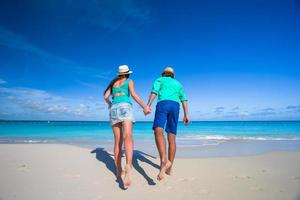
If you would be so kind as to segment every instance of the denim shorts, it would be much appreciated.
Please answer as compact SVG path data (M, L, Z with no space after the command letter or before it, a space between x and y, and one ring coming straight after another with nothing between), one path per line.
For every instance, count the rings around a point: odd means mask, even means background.
M114 125L120 122L122 122L128 120L134 122L133 112L133 108L131 104L129 103L116 103L118 104L113 104L110 109L110 113L109 111L111 125Z
M165 128L165 130L167 133L171 133L176 135L177 131L177 127L179 114L180 107L178 102L169 100L164 100L157 103L156 108L155 116L153 126L153 130L158 127L163 128Z

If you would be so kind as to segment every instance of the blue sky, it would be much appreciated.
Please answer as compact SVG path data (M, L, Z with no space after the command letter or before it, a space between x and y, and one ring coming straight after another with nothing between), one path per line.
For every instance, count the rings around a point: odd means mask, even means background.
M134 72L132 76L138 93L145 102L147 100L153 81L158 77L165 66L172 65L176 72L175 76L184 86L189 102L191 120L300 120L300 25L300 0L229 0L225 1L217 0L188 1L112 0L93 1L51 0L38 1L34 0L5 0L0 3L0 119L83 120L108 120L108 113L102 97L103 90L116 73L119 65L127 63ZM153 116L144 117L139 107L135 104L136 119L141 120L152 120Z

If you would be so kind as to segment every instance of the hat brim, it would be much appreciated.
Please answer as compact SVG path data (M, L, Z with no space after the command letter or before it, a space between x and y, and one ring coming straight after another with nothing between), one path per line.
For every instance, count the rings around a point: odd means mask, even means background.
M173 72L171 71L167 71L169 70L161 72L164 73L168 73L175 74L173 70Z
M133 71L127 71L129 72L120 73L120 72L116 74L119 75L124 75L133 73Z

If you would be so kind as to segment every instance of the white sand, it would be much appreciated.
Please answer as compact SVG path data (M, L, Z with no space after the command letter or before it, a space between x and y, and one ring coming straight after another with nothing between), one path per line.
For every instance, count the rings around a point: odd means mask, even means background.
M110 169L114 161L99 149L96 153L90 153L91 150L73 146L50 144L0 144L0 200L7 200L15 199L24 200L96 200L103 199L107 200L120 198L124 200L146 199L182 199L186 200L190 199L241 200L256 199L266 200L287 199L300 200L300 152L278 152L256 156L242 157L218 158L177 159L175 164L173 177L168 176L160 182L155 179L158 171L145 157L140 156L133 171L133 185L127 190L120 189ZM159 159L149 159L158 165ZM156 185L150 185L153 178ZM142 170L146 172L141 174ZM141 162L143 160L148 162Z

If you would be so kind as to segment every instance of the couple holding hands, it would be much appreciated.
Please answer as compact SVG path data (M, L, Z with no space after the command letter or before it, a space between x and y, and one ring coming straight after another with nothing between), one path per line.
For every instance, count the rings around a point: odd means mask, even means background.
M155 80L147 105L143 103L143 102L136 93L134 87L134 82L129 77L132 72L126 64L119 66L118 76L110 82L104 93L104 98L110 110L109 114L113 132L114 134L114 154L116 169L116 174L117 178L121 178L122 172L121 157L122 159L122 147L124 143L126 161L124 183L124 188L128 188L131 184L132 161L133 153L133 148L132 127L134 120L132 102L131 104L130 96L142 107L145 115L151 113L151 104L158 95L158 102L156 106L154 122L153 123L153 127L156 145L160 156L160 170L157 176L157 180L162 180L166 174L171 175L176 151L176 137L178 120L180 107L179 103L181 102L184 113L183 123L187 125L189 122L187 100L182 86L178 81L174 79L174 70L170 67L166 67L162 73L161 77ZM167 133L168 145L168 152L166 149L166 141L164 135L164 128ZM112 96L112 102L110 99Z

